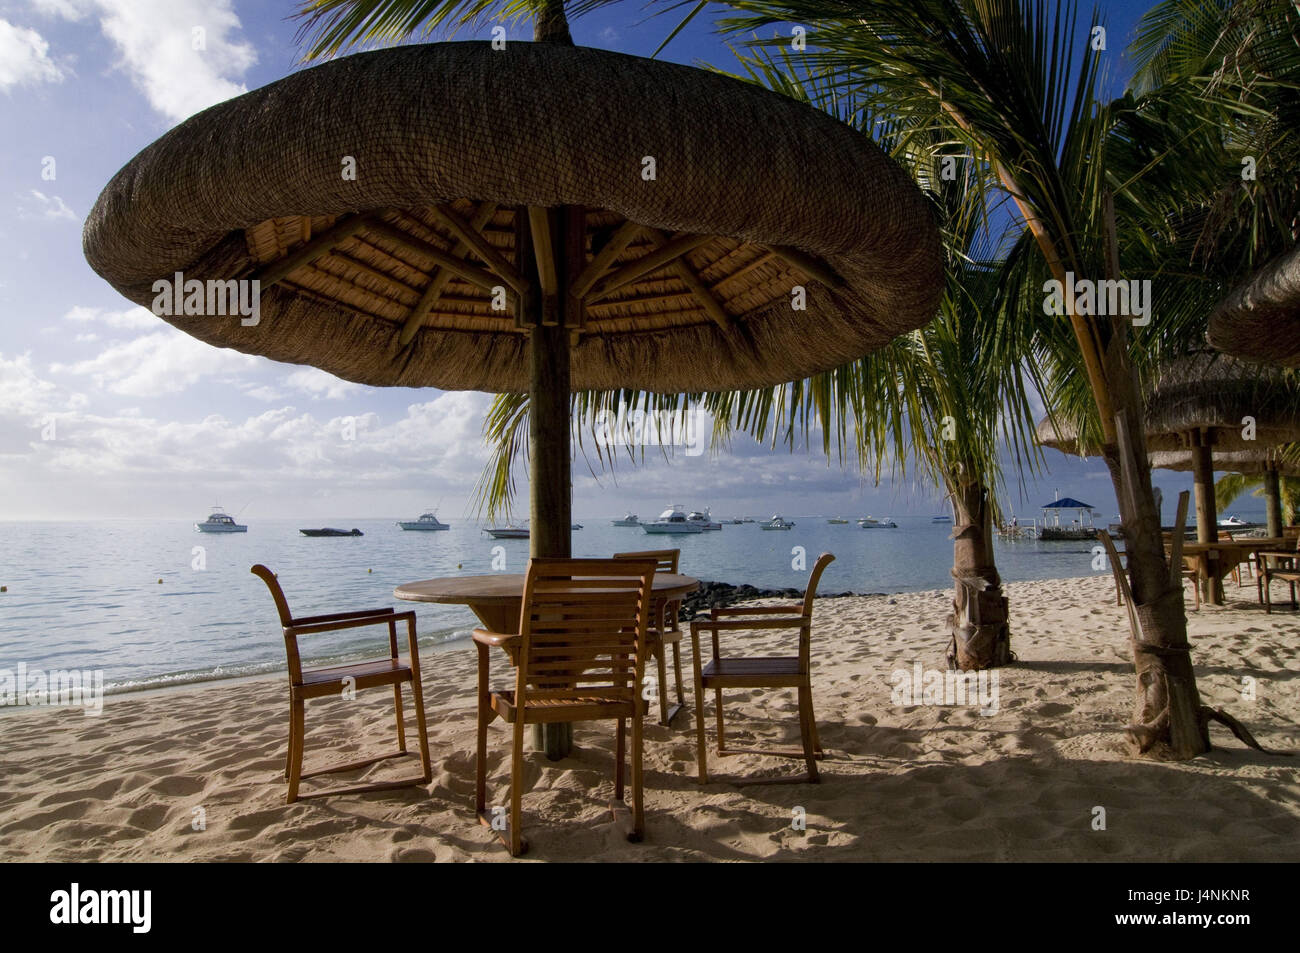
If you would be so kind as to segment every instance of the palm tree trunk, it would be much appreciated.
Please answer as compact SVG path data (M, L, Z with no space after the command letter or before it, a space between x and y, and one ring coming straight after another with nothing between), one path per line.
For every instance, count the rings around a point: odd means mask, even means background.
M1266 508L1267 536L1280 538L1283 534L1283 526L1279 472L1273 465L1267 465L1264 475L1264 485Z
M955 579L952 614L948 618L951 640L947 656L950 668L971 671L1004 666L1012 661L1008 620L1008 604L995 563L992 541L992 509L987 489L982 484L948 479L946 485L953 501L954 519L953 542L954 560L953 575Z
M574 45L565 14L565 0L539 0L534 27L534 41L558 42L567 45Z

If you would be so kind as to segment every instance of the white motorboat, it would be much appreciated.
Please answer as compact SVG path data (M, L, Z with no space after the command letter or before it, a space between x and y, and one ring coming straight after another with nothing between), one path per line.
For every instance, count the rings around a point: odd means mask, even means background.
M449 530L450 526L437 520L436 512L425 512L416 521L400 521L396 523L405 531L434 531Z
M234 519L223 511L221 507L214 506L213 511L204 522L195 524L196 530L203 533L238 533L247 531L247 526L236 523Z
M1247 529L1256 528L1262 524L1243 520L1238 516L1230 514L1226 517L1218 521L1217 526L1224 529Z
M710 511L707 507L704 512L698 511L693 511L687 516L688 521L699 523L704 531L720 531L722 528L722 524L712 520Z
M870 516L858 520L859 525L864 529L881 528L897 528L897 524L888 518L881 520L876 519Z
M486 530L493 538L502 539L528 539L530 535L528 528L521 528L509 523L506 527L488 528Z
M629 513L624 518L610 521L612 526L621 527L635 527L641 525L637 515Z
M641 523L643 530L648 534L695 534L703 532L703 527L700 522L691 522L688 518L686 512L678 505L674 504L667 509L654 521Z
M793 521L786 521L778 514L774 514L771 519L760 524L762 530L789 530L793 528L795 524Z

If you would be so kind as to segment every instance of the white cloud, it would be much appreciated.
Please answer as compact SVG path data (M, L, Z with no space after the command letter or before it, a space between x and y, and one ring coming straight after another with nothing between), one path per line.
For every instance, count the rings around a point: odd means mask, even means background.
M254 45L238 37L242 27L231 0L34 0L38 11L74 22L95 14L104 35L114 43L121 57L119 64L155 110L172 121L179 121L203 109L246 91L239 79L257 61Z
M79 219L60 197L47 195L32 188L25 193L18 193L17 218L26 220L41 219L55 221L61 220L74 222Z
M75 306L65 316L65 320L86 324L93 323L102 324L115 329L133 330L161 329L160 319L147 309L141 306L115 311L109 309Z
M49 45L36 30L16 26L0 18L0 91L8 92L12 87L47 82L60 82L65 74L48 56Z
M96 387L116 394L147 397L181 392L206 377L251 369L257 364L256 358L229 350L216 348L175 330L167 329L113 344L94 358L67 365L54 363L49 370L54 373L68 373L89 377Z
M316 399L341 399L361 391L360 385L345 381L317 368L305 367L291 372L285 382L287 386L309 395Z

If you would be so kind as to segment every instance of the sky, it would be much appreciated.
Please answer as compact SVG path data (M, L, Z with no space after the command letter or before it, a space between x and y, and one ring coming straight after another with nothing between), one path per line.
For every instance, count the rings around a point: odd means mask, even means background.
M357 386L311 368L281 364L198 342L119 296L87 266L81 251L82 222L103 187L138 151L194 112L300 69L293 0L0 0L0 520L203 517L215 501L248 517L409 517L436 505L444 518L473 516L475 487L487 457L481 430L490 394ZM670 502L712 509L714 515L932 515L943 508L941 494L912 477L874 482L819 452L766 447L740 436L722 453L646 453L645 462L603 472L592 454L574 463L574 511L578 518L657 513ZM1012 470L1006 506L1028 516L1058 492L1090 502L1108 519L1118 511L1105 466L1046 452L1050 472L1028 477L1023 493ZM636 0L583 16L572 24L576 43L650 56L676 24L681 13L654 14ZM673 41L660 58L728 68L732 55L706 12ZM1122 51L1143 6L1116 0L1100 7L1116 57L1111 81L1123 83ZM1167 501L1191 484L1185 474L1158 474ZM510 39L530 39L530 26L510 28Z

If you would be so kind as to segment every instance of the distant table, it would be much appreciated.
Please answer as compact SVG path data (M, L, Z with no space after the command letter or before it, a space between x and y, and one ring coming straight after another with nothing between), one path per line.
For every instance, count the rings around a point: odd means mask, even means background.
M503 633L518 633L521 613L525 575L497 573L484 575L467 575L437 578L404 584L394 588L394 596L401 600L443 604L464 605L470 608L488 630ZM699 579L679 574L656 573L653 580L654 623L662 629L664 621L661 617L667 604L680 599L699 588ZM535 726L534 742L553 760L566 756L572 749L572 723L555 723ZM659 685L659 691L667 691L667 685Z
M1223 605L1222 580L1250 555L1263 551L1274 551L1283 548L1285 541L1280 538L1266 537L1204 543L1187 541L1182 544L1182 557L1196 560L1203 599L1213 605ZM1165 546L1167 555L1171 552L1171 544L1167 542Z

